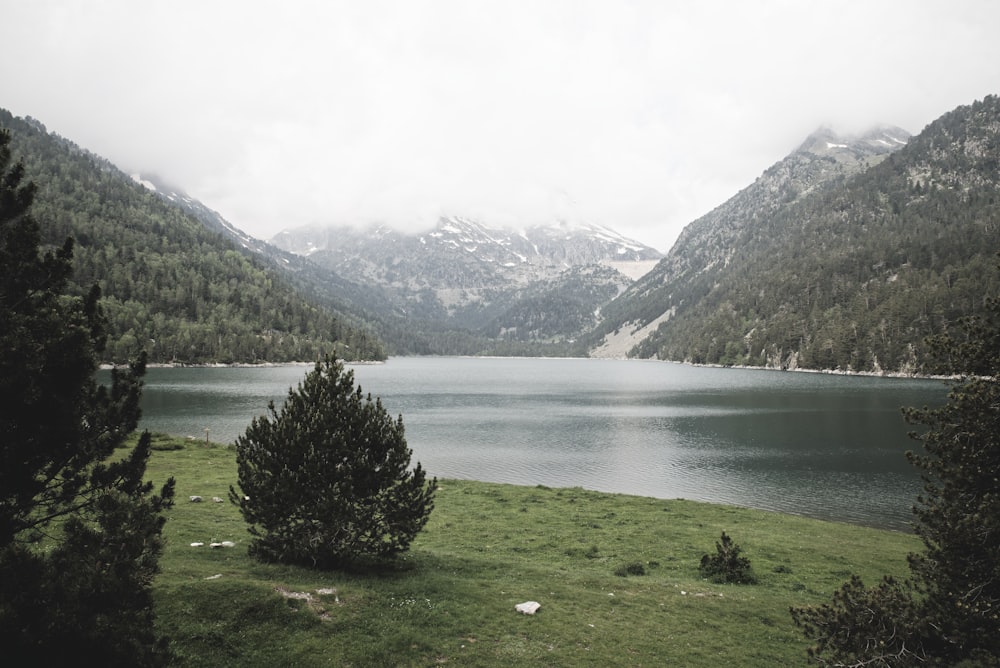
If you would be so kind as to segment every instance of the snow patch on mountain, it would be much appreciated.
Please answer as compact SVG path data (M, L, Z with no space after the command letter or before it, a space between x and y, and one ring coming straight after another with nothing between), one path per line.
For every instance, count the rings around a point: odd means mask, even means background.
M135 173L130 175L131 179L135 182L141 185L147 189L156 192L158 189L155 183L145 178L141 174Z
M312 226L283 231L272 239L271 244L288 252L309 256L311 260L353 281L382 286L408 300L417 299L425 306L435 303L452 315L477 305L485 318L492 306L518 299L518 294L533 285L566 280L588 294L605 293L610 280L622 288L654 265L662 256L658 251L598 225L557 223L514 229L494 226L459 216L441 217L434 229L411 233L375 227L359 229L346 226L332 227ZM568 274L582 267L604 267L601 272Z

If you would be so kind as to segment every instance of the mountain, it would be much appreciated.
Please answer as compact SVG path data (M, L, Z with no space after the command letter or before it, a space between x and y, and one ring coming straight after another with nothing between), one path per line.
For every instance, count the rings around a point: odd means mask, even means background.
M209 210L193 200L177 201L149 189L150 182L132 178L104 159L47 130L38 120L17 118L0 109L0 126L12 132L12 153L23 160L27 178L37 186L33 215L39 223L43 244L59 244L69 235L75 239L73 291L83 295L95 283L101 287L109 332L105 362L122 363L145 349L151 362L243 362L315 360L325 352L337 350L342 357L353 359L385 358L384 346L370 330L350 325L352 319L298 293L287 278L251 248L232 242L205 222Z
M602 311L603 321L587 340L594 355L625 351L634 356L715 364L904 373L927 371L923 339L943 331L959 317L980 312L984 294L996 294L997 221L1000 217L1000 100L992 96L946 114L911 139L896 128L883 128L859 138L840 138L823 129L722 206L690 224L658 266Z
M715 209L685 227L667 256L602 312L603 320L590 338L591 343L599 341L591 353L598 356L622 356L650 335L659 324L682 308L692 306L692 298L688 295L683 306L675 305L671 297L678 287L700 284L699 290L707 291L719 275L724 274L734 256L747 246L747 238L755 234L761 223L825 185L841 182L848 176L864 171L907 143L911 134L894 126L881 126L859 137L841 137L825 126L812 133L796 150L768 169L749 186Z
M383 225L364 228L311 226L285 231L270 240L276 247L302 255L314 263L360 283L380 286L391 298L396 312L411 320L436 323L493 341L549 343L570 342L596 324L596 312L633 282L631 276L641 275L661 257L660 252L599 225L564 223L513 230L491 226L462 217L441 218L432 230L408 234Z
M34 212L48 245L76 237L75 288L81 295L94 281L102 287L110 331L107 361L121 362L146 348L154 361L207 362L313 359L330 348L351 359L403 354L636 356L714 364L877 372L930 372L924 357L924 337L944 332L960 317L981 312L984 295L997 293L997 221L1000 217L1000 102L992 96L945 114L914 138L898 128L882 127L859 137L840 137L824 127L728 201L687 226L666 256L601 226L557 224L510 231L461 217L442 218L433 229L413 235L387 228L312 227L286 231L268 243L251 237L199 202L147 175L130 176L30 119L17 119L0 109L0 125L12 131L15 155L23 155L28 177L39 186Z
M286 251L248 234L211 209L176 186L167 184L155 175L133 174L132 178L164 200L201 222L205 227L227 239L236 247L280 276L311 302L320 304L335 313L341 323L358 330L371 330L376 327L379 315L392 311L392 306L387 297L378 287L349 280L298 255Z

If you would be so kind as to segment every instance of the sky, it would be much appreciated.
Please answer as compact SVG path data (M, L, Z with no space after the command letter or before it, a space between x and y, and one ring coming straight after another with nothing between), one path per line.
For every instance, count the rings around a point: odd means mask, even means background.
M666 253L684 226L723 203L824 125L841 134L857 134L884 122L915 134L947 111L1000 92L1000 3L993 0L347 0L31 0L0 0L0 108L39 120L49 129L133 173L154 174L197 198L238 227L263 240L300 225L386 223L402 229L427 230L441 216L460 215L491 224L519 227L563 221L602 224Z

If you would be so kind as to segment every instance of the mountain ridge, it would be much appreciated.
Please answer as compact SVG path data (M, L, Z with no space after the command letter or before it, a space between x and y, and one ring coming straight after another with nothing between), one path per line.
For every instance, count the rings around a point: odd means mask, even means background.
M860 135L839 135L827 126L819 127L788 155L766 169L754 181L708 213L685 226L674 245L653 269L634 283L616 302L605 308L602 322L590 339L601 338L601 343L593 343L590 353L595 356L622 357L677 311L674 307L660 309L658 305L666 288L689 272L714 273L726 266L743 243L740 239L744 229L755 221L771 215L777 210L807 195L821 185L859 172L880 161L905 144L911 134L892 125L879 125ZM638 313L622 314L623 306L628 300L647 303Z
M399 309L417 319L436 319L459 328L507 340L572 342L596 323L595 312L633 281L625 272L639 273L662 256L659 252L602 225L563 222L517 229L493 226L462 216L441 217L432 229L408 233L380 224L360 229L348 226L309 226L281 232L270 241L281 249L301 254L321 266L361 282L375 284L391 293ZM544 304L562 313L565 329L543 316ZM559 300L561 290L569 290L572 310ZM603 267L589 271L579 271L583 267Z
M397 246L416 242L425 247L436 245L475 254L482 247L489 247L490 255L481 257L482 261L505 266L536 263L567 266L615 261L619 262L646 261L663 257L659 251L627 237L605 226L590 223L557 221L548 225L535 225L521 228L494 226L464 216L441 216L432 229L408 232L382 224L371 224L362 228L345 225L308 225L279 232L268 242L284 250L306 256L324 252L335 252L346 258L368 248L372 242Z
M1000 103L994 95L946 113L900 147L877 156L853 155L846 170L836 169L838 156L822 155L837 144L817 134L724 204L687 226L663 260L604 310L605 319L587 340L593 355L615 346L633 356L712 364L884 373L927 373L924 338L944 331L959 317L980 313L983 292L996 289L997 273L992 251L997 249L996 222L1000 202L997 163L1000 147ZM884 137L866 145L892 147Z
M317 331L334 326L359 349L405 354L636 356L696 363L880 373L925 373L923 339L946 330L957 318L980 312L983 292L996 291L995 251L1000 204L1000 101L991 96L946 113L914 137L891 125L849 138L822 127L727 201L686 226L666 255L604 227L563 221L516 231L457 216L441 218L433 229L410 235L391 228L316 228L297 238L287 230L275 241L302 254L252 237L200 202L143 174L129 175L62 138L49 136L40 122L1 115L32 146L29 176L40 180L39 218L47 222L46 237L77 236L79 281L99 281L109 299L115 355L122 356L153 341L168 359L219 361L249 352L254 359L315 349ZM238 336L223 347L217 334L245 311L260 321L238 324ZM178 320L164 330L156 311ZM230 270L254 281L248 292ZM140 285L130 273L155 279ZM167 209L149 203L154 195ZM220 294L226 305L209 301Z
M67 237L75 238L71 294L85 294L94 283L102 289L101 305L109 326L105 363L124 363L145 349L151 363L309 361L333 350L350 359L382 359L385 355L382 345L367 329L350 327L343 317L300 296L256 254L239 248L197 217L139 183L110 162L51 132L36 119L21 119L0 108L0 125L12 134L11 151L24 163L26 178L35 184L36 193L32 214L38 223L43 244L58 245Z

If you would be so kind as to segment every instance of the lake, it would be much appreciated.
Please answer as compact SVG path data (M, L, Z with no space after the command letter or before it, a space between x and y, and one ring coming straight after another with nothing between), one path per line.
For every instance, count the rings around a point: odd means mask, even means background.
M905 424L900 407L942 404L948 389L942 381L696 367L655 361L564 359L452 358L393 358L384 364L350 365L364 391L380 398L391 416L403 415L407 442L430 476L556 487L573 487L662 498L689 498L903 530L911 520L910 509L920 489L919 475L905 459L905 451L921 447L906 434L920 427ZM153 368L147 372L141 427L186 436L230 443L242 434L254 416L264 414L269 400L279 403L312 366L238 368Z

